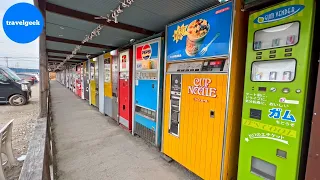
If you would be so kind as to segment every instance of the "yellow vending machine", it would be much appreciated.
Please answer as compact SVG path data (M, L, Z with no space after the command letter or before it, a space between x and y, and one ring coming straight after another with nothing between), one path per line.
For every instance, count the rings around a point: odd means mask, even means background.
M162 152L205 180L224 180L237 179L237 166L239 143L243 86L245 62L245 56L247 25L247 15L241 12L241 2L236 0L235 4L232 2L222 3L214 7L167 26L166 31L166 70L165 74L163 128Z
M113 117L112 113L113 111L112 101L113 97L112 95L113 91L112 86L112 69L111 65L113 64L112 61L112 57L110 53L106 53L105 55L104 53L104 111L105 115L110 116L108 117Z
M95 67L97 66L98 62L93 60L92 58L90 61L90 85L89 83L90 87L90 104L96 106L96 93L97 93L96 91L97 85L95 80L96 74L97 73Z

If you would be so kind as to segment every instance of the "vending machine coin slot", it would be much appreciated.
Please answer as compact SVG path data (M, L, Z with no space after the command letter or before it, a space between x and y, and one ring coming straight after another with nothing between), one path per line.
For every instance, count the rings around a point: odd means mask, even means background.
M265 87L258 87L258 91L261 91L266 92L267 90L267 88Z
M257 120L261 120L261 112L263 112L259 109L250 109L250 118L257 119Z
M255 174L255 175L259 176L264 179L269 180L275 180L276 178L276 174L277 166L261 159L257 158L252 156L251 163L251 173Z

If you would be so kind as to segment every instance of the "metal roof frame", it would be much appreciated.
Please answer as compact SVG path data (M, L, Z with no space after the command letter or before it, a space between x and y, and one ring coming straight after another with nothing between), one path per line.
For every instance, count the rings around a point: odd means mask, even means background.
M71 53L78 44L83 46L73 59L67 61L74 63L74 60L86 61L88 55L93 58L115 49L123 49L134 44L130 40L134 39L136 43L159 35L159 33L163 36L166 25L184 18L211 7L219 4L218 0L200 0L196 1L192 0L137 0L128 8L124 9L123 13L118 16L118 23L110 22L109 23L105 20L96 18L97 17L104 16L112 10L120 2L117 0L93 0L89 1L83 0L34 0L34 4L43 12L46 14L46 32L46 51L48 62L56 62L59 60L63 60ZM90 34L93 29L96 28L99 24L104 26L99 36L83 44L82 42L86 35Z

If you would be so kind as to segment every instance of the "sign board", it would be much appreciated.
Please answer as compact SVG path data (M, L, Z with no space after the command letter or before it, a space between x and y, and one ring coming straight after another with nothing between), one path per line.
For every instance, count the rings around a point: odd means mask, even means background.
M214 8L170 25L167 28L167 61L178 61L199 58L207 58L212 57L227 56L229 53L229 47L231 30L232 18L232 3L230 2L223 5Z

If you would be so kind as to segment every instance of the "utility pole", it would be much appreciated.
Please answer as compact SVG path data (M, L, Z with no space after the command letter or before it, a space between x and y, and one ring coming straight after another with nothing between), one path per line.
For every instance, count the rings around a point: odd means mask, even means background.
M9 67L8 61L8 57L4 57L4 58L6 62L6 67Z
M39 106L40 110L39 114L39 118L47 117L48 115L48 102L49 80L48 65L46 49L46 0L34 0L35 4L36 5L37 5L41 12L44 19L44 25L43 30L39 38L39 67L40 71L39 76L40 76L39 91L40 91L39 96Z

